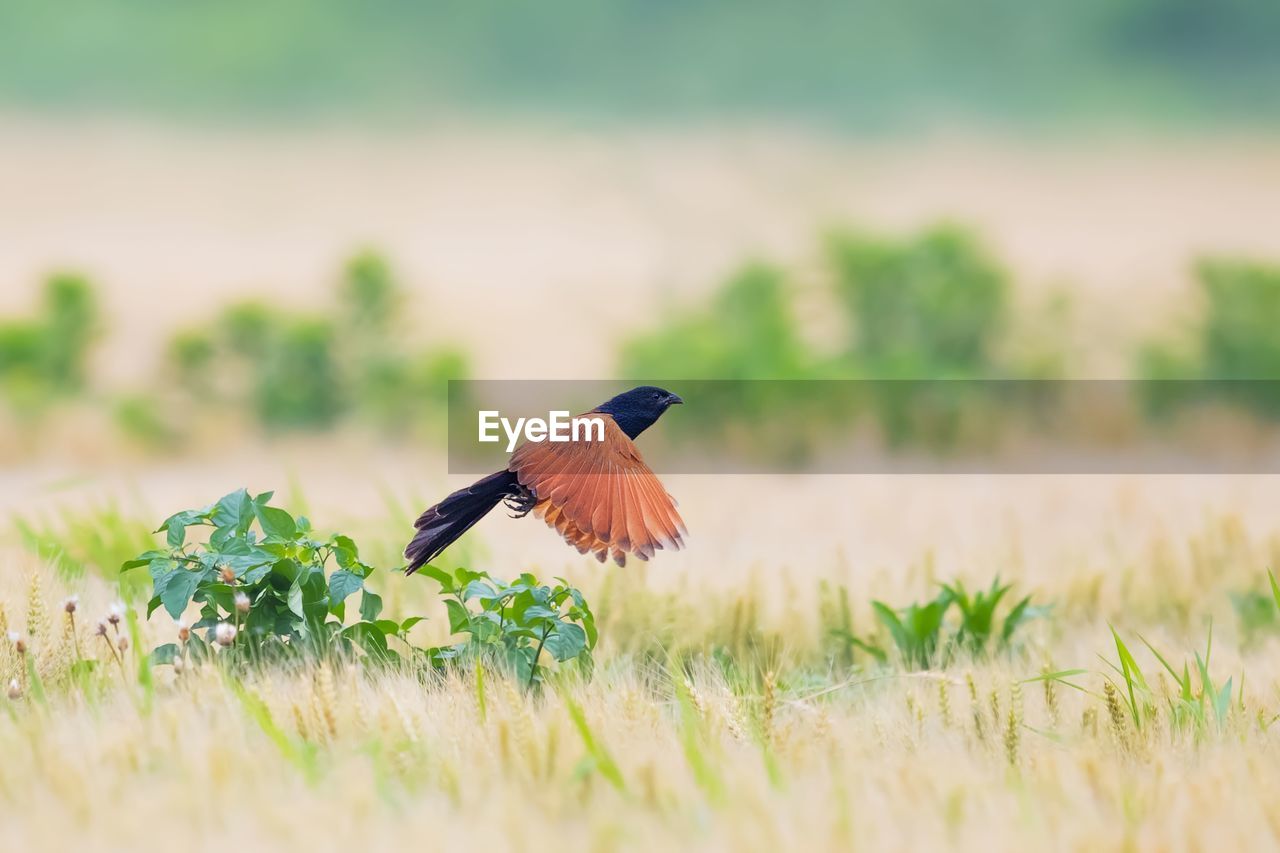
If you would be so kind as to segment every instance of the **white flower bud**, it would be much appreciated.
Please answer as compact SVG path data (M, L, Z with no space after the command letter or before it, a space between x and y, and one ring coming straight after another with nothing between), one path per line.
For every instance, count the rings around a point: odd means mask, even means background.
M22 697L22 693L21 686L16 678L10 680L7 691L7 695L10 700L16 700Z
M217 625L215 629L215 639L218 644L224 647L228 647L234 642L237 632L236 627L229 623L222 622Z
M248 595L242 592L237 592L234 597L234 604L235 608L239 613L244 614L249 612L251 603Z

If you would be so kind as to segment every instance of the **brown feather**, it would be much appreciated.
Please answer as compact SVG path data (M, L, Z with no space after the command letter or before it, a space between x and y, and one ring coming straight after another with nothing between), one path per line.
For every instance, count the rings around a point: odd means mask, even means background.
M515 451L508 466L523 486L531 490L536 498L535 513L581 553L591 552L600 562L611 556L621 566L628 552L646 560L660 548L680 549L686 531L672 498L643 460L636 446L607 414L591 413L605 421L605 441L548 442L526 443Z

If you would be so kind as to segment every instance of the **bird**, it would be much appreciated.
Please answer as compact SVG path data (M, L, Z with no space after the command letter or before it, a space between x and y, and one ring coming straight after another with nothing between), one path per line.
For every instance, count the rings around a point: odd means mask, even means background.
M592 553L602 564L609 557L624 567L628 553L647 561L657 550L682 548L687 531L673 498L645 462L633 441L664 414L670 406L684 402L678 394L647 384L619 394L579 417L597 417L604 423L603 440L527 441L515 449L506 468L455 492L424 511L414 524L417 531L405 549L407 575L433 560L501 502L518 518L533 512L582 554Z

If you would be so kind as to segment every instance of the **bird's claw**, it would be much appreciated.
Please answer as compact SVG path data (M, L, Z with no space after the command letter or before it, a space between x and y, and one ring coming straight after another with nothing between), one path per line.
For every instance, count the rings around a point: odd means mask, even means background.
M534 507L537 501L532 491L522 486L517 486L518 491L507 495L503 498L504 505L511 511L511 518L521 518L528 514Z

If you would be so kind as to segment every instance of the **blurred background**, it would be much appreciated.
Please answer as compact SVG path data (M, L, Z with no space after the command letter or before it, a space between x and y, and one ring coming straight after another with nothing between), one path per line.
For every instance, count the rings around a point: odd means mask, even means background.
M1269 378L1280 375L1280 51L1280 6L1251 0L1084 0L1070 4L902 2L490 2L68 2L0 2L0 511L28 520L28 543L58 526L52 507L125 505L147 518L245 486L303 494L325 517L387 518L392 531L457 482L444 474L444 391L447 378ZM1228 510L1265 513L1267 480L1094 485L1060 481L789 479L750 515L722 507L723 482L708 477L672 484L716 556L748 564L799 517L828 519L813 542L789 546L793 558L898 563L949 541L973 558L972 521L996 534L985 554L1008 553L1022 522L1051 550L1093 525L1125 525L1146 506L1154 527L1202 517L1206 493ZM697 438L802 402L781 397L725 399L672 414L672 435ZM555 537L527 522L494 546L504 560L564 559ZM1275 416L1274 398L1227 401L1263 421ZM761 427L736 440L776 442L780 432ZM1175 399L1138 414L1164 419Z

